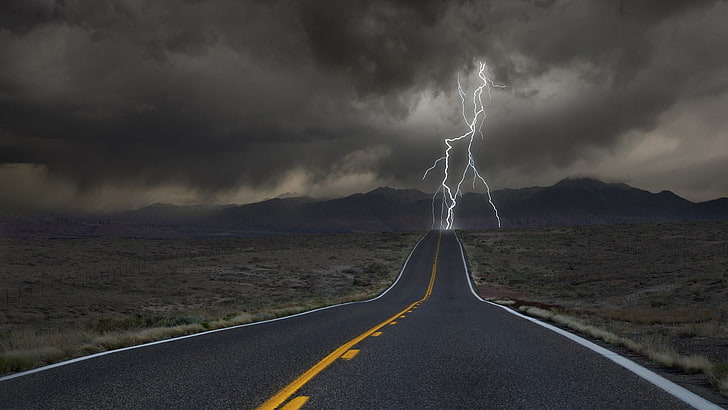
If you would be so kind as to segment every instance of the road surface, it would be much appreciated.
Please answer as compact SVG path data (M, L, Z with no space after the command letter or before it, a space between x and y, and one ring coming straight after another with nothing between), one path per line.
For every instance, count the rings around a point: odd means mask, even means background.
M281 405L315 409L372 408L691 408L687 404L606 358L550 330L476 299L470 288L459 243L452 232L429 232L415 247L394 287L374 301L350 304L279 320L121 351L6 380L0 381L0 408L275 408Z

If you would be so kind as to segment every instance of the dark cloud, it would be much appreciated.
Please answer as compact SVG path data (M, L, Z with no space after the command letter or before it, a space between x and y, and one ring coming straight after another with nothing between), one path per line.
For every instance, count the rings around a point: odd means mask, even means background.
M542 172L546 168L566 168L596 151L614 149L630 131L649 131L660 125L661 116L679 101L722 94L728 89L727 56L720 51L728 33L723 22L728 11L724 2L624 0L620 2L514 1L275 1L13 0L0 3L0 125L0 164L24 163L45 166L50 175L70 179L83 192L105 184L182 185L201 192L215 193L243 186L253 189L274 185L295 170L305 170L309 183L324 183L333 173L370 172L402 186L417 184L423 170L436 156L441 142L435 129L406 124L424 97L452 96L456 75L472 72L478 60L486 57L493 78L509 87L493 103L507 100L508 109L489 123L488 149L480 153L486 168L514 167L525 175ZM574 98L549 100L545 91L554 72L565 72L576 88L561 90ZM458 131L456 109L444 114L443 128ZM341 162L366 151L370 162L347 166Z
M444 45L456 45L449 36L443 36L439 24L451 3L443 0L418 2L414 1L398 2L378 1L345 2L330 0L304 2L300 14L302 26L307 38L312 57L318 66L336 72L341 72L350 77L361 96L399 92L430 86L432 82L452 73L452 69L463 63L463 58L456 50L448 50Z

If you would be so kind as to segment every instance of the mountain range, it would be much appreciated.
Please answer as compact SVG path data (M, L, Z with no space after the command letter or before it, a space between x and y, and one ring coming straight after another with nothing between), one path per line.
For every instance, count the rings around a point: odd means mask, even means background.
M110 214L73 216L65 215L3 215L0 219L0 236L10 237L35 236L190 237L211 237L247 235L398 231L424 230L439 224L441 200L419 190L382 187L366 193L358 193L342 198L321 200L307 197L276 198L246 205L204 206L181 206L165 204L154 204L140 209ZM621 183L605 183L595 179L582 178L563 180L551 186L492 191L492 200L496 207L503 227L651 222L728 219L728 197L696 204L669 191L653 193ZM457 202L455 224L457 229L480 229L497 227L498 220L486 194L466 193Z

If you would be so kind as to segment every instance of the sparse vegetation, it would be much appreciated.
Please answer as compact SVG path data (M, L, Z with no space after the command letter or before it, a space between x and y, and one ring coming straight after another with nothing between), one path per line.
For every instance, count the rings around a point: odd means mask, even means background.
M724 394L728 395L728 370L724 370L728 358L728 228L728 221L678 223L531 228L459 232L480 295L607 342L625 347L661 364L690 373L702 373Z
M342 302L367 299L386 289L396 277L404 260L421 233L382 233L378 234L292 236L185 240L95 239L0 240L0 306L0 373L14 372L70 358L136 344L283 316Z

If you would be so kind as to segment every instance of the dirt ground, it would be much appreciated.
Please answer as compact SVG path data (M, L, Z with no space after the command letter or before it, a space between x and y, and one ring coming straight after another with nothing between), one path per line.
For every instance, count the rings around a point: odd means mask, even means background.
M150 329L186 328L179 331L192 332L242 321L258 320L345 301L369 298L379 293L393 282L407 255L422 233L397 233L289 236L184 240L110 239L66 239L0 240L0 374L140 341L122 335ZM728 221L679 223L526 228L459 232L477 288L482 297L560 312L613 333L662 350L673 350L683 355L703 355L722 369L728 369ZM170 337L165 332L147 337Z
M169 327L196 324L202 331L214 322L248 315L246 320L256 320L334 303L368 298L379 293L391 284L398 274L407 255L423 232L289 236L189 240L107 239L56 239L0 240L0 369L6 357L5 372L108 348L103 346L89 346L92 341L106 335L137 331L147 328ZM42 357L31 360L34 353Z
M467 252L472 274L482 298L507 299L516 305L534 305L575 317L586 323L663 350L672 350L685 355L700 355L721 366L728 366L728 221L650 224L629 224L567 227L547 227L458 232Z

